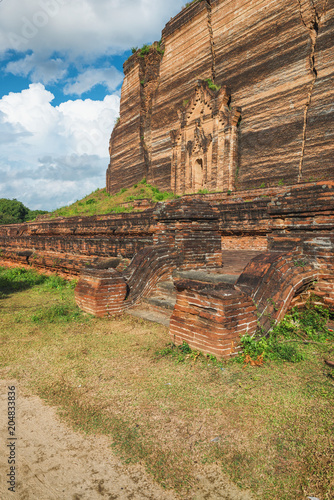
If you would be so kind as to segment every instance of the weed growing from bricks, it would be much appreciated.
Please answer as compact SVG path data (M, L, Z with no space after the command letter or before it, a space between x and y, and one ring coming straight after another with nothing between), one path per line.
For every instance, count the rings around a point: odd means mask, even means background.
M313 343L323 344L334 340L333 333L327 326L328 321L331 315L329 310L321 306L314 303L315 298L311 297L307 303L304 310L298 310L298 308L293 308L290 314L287 314L279 324L274 326L270 333L265 337L259 338L248 335L244 335L241 340L241 344L244 352L238 356L237 361L255 363L257 360L261 365L263 361L281 361L298 362L304 360L305 356L300 348L302 344Z

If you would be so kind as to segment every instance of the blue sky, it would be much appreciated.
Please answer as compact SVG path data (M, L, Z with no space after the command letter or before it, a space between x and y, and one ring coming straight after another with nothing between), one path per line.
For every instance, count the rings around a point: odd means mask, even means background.
M50 210L71 203L98 188L105 186L105 173L108 163L108 144L110 135L119 111L120 94L123 77L123 63L131 53L131 48L159 40L165 23L182 9L183 2L178 0L42 0L0 0L0 61L1 75L0 98L0 198L16 198L32 209Z

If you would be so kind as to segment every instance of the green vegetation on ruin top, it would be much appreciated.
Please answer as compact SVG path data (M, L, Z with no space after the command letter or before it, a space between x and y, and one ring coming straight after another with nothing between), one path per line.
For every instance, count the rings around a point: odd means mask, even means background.
M162 47L162 40L159 40L159 41L152 44L145 44L140 48L136 46L131 48L132 55L136 54L137 53L141 58L145 58L145 56L149 54L153 49L161 55L164 55L164 50Z
M162 192L157 188L149 184L144 179L128 189L122 188L118 193L111 195L107 193L106 188L98 189L92 193L70 205L60 208L49 214L51 218L62 217L85 216L100 215L114 213L128 213L137 211L131 204L136 200L141 200L146 199L152 202L157 202L177 198L172 192Z
M204 0L193 0L191 1L186 3L184 7L183 8L183 9L187 8L193 4L198 3L199 3Z

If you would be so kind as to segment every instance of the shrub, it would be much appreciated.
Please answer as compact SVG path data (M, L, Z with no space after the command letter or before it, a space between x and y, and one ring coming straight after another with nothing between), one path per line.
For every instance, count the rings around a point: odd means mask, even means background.
M76 284L76 280L68 281L61 277L57 275L52 275L48 277L47 278L44 284L44 288L54 290L54 289L61 290L65 289L66 288L75 288Z
M177 346L172 343L167 344L167 346L161 350L156 352L155 355L160 358L170 356L177 364L186 362L186 360L193 361L191 362L199 361L203 363L212 365L218 367L222 367L222 362L218 361L214 355L208 354L204 354L199 351L192 350L188 344L184 340L181 345Z
M204 80L207 84L210 90L217 92L219 89L220 91L221 86L219 85L215 85L210 78Z
M36 285L42 284L47 280L46 276L39 274L35 271L29 269L19 268L12 268L10 269L0 268L0 288L2 292L11 291L17 291L26 289Z
M150 51L151 46L147 44L144 44L142 48L140 50L140 57L144 58Z

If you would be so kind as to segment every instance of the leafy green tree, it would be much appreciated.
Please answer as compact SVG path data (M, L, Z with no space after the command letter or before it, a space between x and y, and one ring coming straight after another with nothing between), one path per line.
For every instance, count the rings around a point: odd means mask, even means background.
M0 212L0 225L8 224L12 224L17 222L15 218L10 215Z
M0 201L0 213L8 217L9 216L14 219L14 222L18 223L24 221L27 214L28 214L29 210L23 203L18 201L15 199L11 200L3 198Z
M48 211L40 210L29 210L27 216L25 217L25 221L31 221L35 219L36 219L37 216L40 215L44 214L49 213Z
M28 208L21 202L15 199L12 200L3 198L0 201L0 224L9 224L20 223L29 220L35 219L37 215L47 213L46 211L40 210L31 210Z

